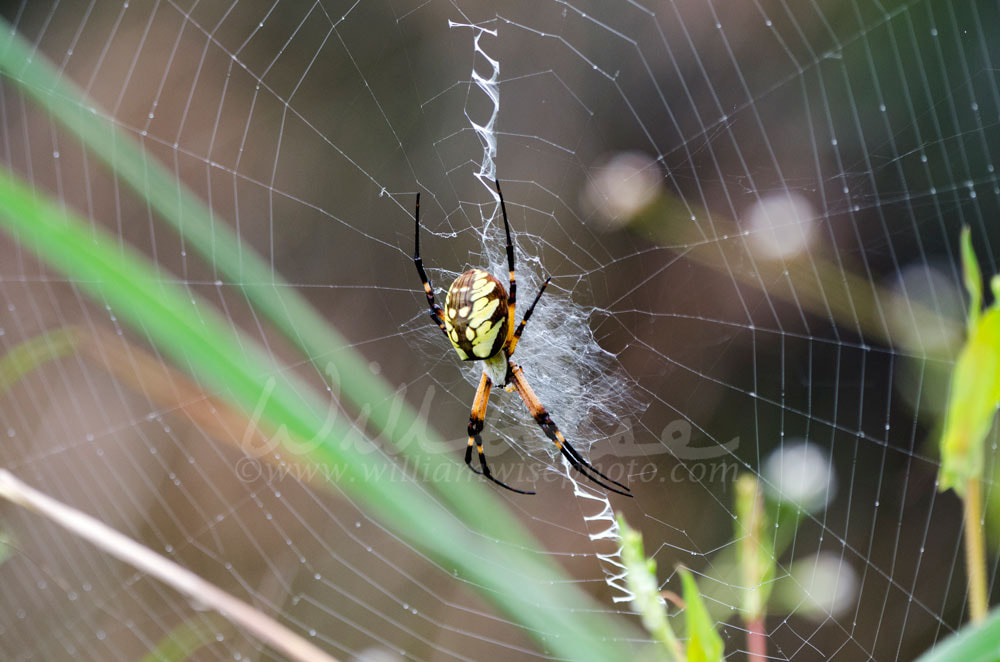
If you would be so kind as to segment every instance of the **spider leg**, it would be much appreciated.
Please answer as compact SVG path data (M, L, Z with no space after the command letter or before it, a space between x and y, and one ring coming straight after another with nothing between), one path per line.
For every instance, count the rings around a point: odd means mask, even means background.
M534 418L548 438L554 442L557 447L573 468L593 482L607 490L632 498L628 487L610 478L595 468L577 452L565 438L539 400L524 377L521 367L511 362L512 382ZM622 488L622 490L614 488L593 475L590 472Z
M465 455L465 462L474 473L482 475L493 482L515 493L531 495L536 493L514 488L493 477L486 461L481 437L488 400L492 383L484 371L475 396L468 427L468 443ZM474 445L477 449L481 470L477 470L472 464L472 450Z
M514 247L511 237L505 204L498 179L495 182L501 208L502 215L505 227L506 241L506 250L509 268L508 313L508 321L509 327L513 327L515 313L516 295L515 260Z
M420 209L420 194L417 192L414 216L415 220L415 241L414 262L419 275L421 279L428 303L430 315L431 319L436 323L443 333L447 336L444 321L444 313L442 308L436 303L432 287L424 269L420 251L419 241L420 231L419 213Z
M532 314L535 307L550 281L552 277L548 277L543 283L536 296L511 338L507 350L508 357L513 354L528 321Z

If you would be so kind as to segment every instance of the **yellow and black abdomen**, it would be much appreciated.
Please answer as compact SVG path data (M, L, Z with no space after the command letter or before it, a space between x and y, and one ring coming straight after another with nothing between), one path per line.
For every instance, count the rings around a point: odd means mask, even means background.
M472 269L460 275L452 284L447 293L444 317L447 335L462 360L482 360L493 356L502 350L507 337L508 325L507 293L502 283L489 273L479 269Z

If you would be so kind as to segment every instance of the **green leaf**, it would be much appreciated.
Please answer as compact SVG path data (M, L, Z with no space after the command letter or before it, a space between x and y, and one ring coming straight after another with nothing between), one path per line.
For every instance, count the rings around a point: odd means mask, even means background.
M680 567L679 571L681 576L683 588L683 597L685 604L685 617L688 639L686 651L688 662L722 662L724 654L724 644L715 627L715 621L711 618L694 578L686 568Z
M964 283L970 297L968 327L970 334L978 320L982 304L982 274L972 245L970 228L966 226L962 228L960 240Z
M964 496L969 479L981 479L984 463L985 441L992 426L1000 394L1000 308L991 308L979 317L957 359L951 377L949 398L941 440L941 467L939 473L939 490L954 489L959 495Z
M916 662L1000 662L1000 610L994 610L982 624L968 625L944 640L918 658Z

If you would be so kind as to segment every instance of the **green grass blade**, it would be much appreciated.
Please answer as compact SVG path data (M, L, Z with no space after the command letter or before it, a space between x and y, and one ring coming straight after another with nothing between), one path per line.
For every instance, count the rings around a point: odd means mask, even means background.
M4 394L19 380L45 363L71 354L76 348L76 335L72 329L56 329L23 341L0 357L0 395Z
M7 28L6 39L0 38L0 69L104 162L118 178L129 185L215 267L243 289L257 311L268 317L321 371L328 360L338 375L351 375L343 384L342 395L357 408L367 410L369 425L391 443L401 444L402 452L433 476L436 467L455 464L453 459L425 451L425 444L404 442L416 431L428 442L441 442L420 416L383 379L369 372L367 360L349 347L350 343L317 314L305 300L257 255L241 246L234 232L220 220L170 172L146 154L140 144L101 113L30 44L0 18L0 27ZM463 528L508 544L506 555L520 557L544 578L541 585L559 585L568 577L541 555L522 552L539 546L491 490L473 482L449 481L433 485L447 503L466 523ZM623 634L621 622L593 613L586 634L610 639ZM514 617L534 629L552 629L551 615L523 613ZM484 572L497 572L484 586L505 586L501 593L510 592L508 573L483 564ZM567 599L566 605L595 604L580 591L576 590L552 600ZM188 369L198 366L189 355L178 363ZM228 395L228 383L217 387L223 395ZM497 601L489 587L483 593Z
M350 343L309 306L305 300L262 259L240 244L235 233L217 217L169 171L150 157L131 136L98 111L90 101L7 23L0 18L0 29L6 28L7 39L0 39L0 69L15 81L71 133L75 135L123 181L130 186L212 264L243 289L257 311L268 317L322 372L328 360L338 375L350 375L350 380L344 380L342 395L357 408L366 410L368 423L391 443L401 444L402 452L433 476L436 468L453 462L425 450L425 444L404 442L417 430L430 447L441 440L418 414L384 379L371 373L366 359L351 349ZM514 548L536 549L538 545L494 493L480 485L457 480L434 484L442 497L483 535L501 539ZM554 564L547 564L552 573L564 577Z
M393 467L383 453L365 453L355 444L337 443L350 435L350 427L343 421L327 418L327 402L292 372L284 371L251 338L238 337L226 320L215 310L148 264L141 256L54 204L36 197L29 188L5 172L0 174L0 226L143 334L199 382L246 411L256 411L263 425L277 431L282 425L295 440L310 440L304 459L342 473L336 486L361 501L380 519L413 544L438 559L445 568L454 568L513 618L526 626L553 653L573 659L608 659L622 653L612 639L629 635L582 591L574 586L542 554L501 545L481 534L474 525L462 522L439 500L413 482L377 479L391 474Z
M383 379L368 369L368 360L350 347L351 343L312 309L306 300L259 256L240 242L236 233L178 180L175 175L151 157L131 135L117 126L8 23L0 19L0 68L69 132L79 138L118 178L129 186L215 268L243 290L257 312L269 319L316 367L319 374L350 375L342 381L341 395L357 409L365 411L368 424L389 442L398 445L414 466L426 467L426 475L436 475L437 468L449 461L424 449L443 443L409 403ZM539 546L492 492L465 481L436 482L435 487L468 521L475 521L484 534L508 541L513 546L532 548ZM429 444L405 443L417 430ZM491 518L481 518L480 513L491 511Z

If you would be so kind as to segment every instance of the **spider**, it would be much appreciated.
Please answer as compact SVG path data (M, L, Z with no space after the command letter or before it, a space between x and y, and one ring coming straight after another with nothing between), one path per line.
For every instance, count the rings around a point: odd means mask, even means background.
M509 294L500 280L481 269L471 269L458 276L448 290L444 310L436 303L434 292L424 269L419 247L420 223L420 197L417 193L415 212L415 243L414 262L423 285L430 311L430 317L446 336L463 361L484 361L484 368L472 407L468 428L468 443L465 454L465 462L472 471L509 490L521 494L535 493L514 488L494 477L487 464L481 437L490 391L495 384L509 391L516 390L539 426L576 471L607 490L631 497L629 488L603 474L582 457L564 437L525 379L522 368L510 360L536 305L552 278L545 280L520 323L514 328L516 294L514 249L500 183L495 180L506 233L506 250L509 269ZM481 469L476 469L471 462L473 445L477 449ZM601 478L623 489L617 489L603 482Z

